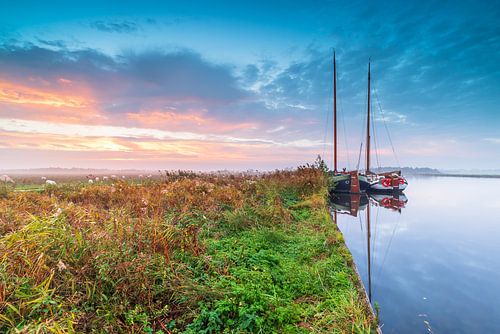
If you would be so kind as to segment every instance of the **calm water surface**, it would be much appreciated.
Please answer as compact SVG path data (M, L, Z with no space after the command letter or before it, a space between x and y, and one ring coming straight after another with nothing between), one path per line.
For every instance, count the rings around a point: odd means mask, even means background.
M405 193L408 201L401 211L385 208L371 198L369 211L362 203L356 217L346 214L337 213L338 225L355 260L367 290L369 286L368 263L368 241L370 241L371 301L379 304L383 333L500 333L500 179L455 178L439 177L409 178L409 185ZM370 211L370 240L367 237L367 215ZM356 207L356 202L351 202L352 206Z

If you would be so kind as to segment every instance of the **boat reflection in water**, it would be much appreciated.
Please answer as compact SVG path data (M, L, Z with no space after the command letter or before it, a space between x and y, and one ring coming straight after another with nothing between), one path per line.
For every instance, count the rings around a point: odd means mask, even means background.
M334 213L347 214L352 216L357 217L359 210L365 210L369 202L367 194L332 193L330 196L330 204L332 209Z
M371 203L377 206L401 212L401 209L404 208L408 201L407 197L403 193L385 194L370 193L369 196L371 200Z
M378 193L360 194L338 193L332 193L330 196L330 205L334 213L347 214L357 217L359 211L364 211L367 207L369 203L375 206L389 209L401 212L401 210L407 204L408 200L404 193L398 193L386 194Z
M372 300L372 265L373 259L371 254L372 248L371 239L371 218L370 207L373 206L395 211L401 213L401 210L404 208L408 201L407 197L402 193L384 194L379 193L357 194L347 194L333 193L330 197L330 204L334 217L335 222L338 223L337 214L342 215L347 215L360 218L360 224L361 222L361 216L360 211L364 211L366 214L365 224L366 222L367 258L367 286L367 292L370 303Z

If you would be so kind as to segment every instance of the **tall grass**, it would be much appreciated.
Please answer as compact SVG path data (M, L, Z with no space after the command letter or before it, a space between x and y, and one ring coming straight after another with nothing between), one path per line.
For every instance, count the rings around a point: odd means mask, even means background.
M7 191L0 201L0 332L39 332L70 333L75 332L146 333L293 332L371 332L373 322L355 287L348 253L335 226L331 222L325 202L326 190L323 172L314 168L300 168L294 171L279 171L261 176L166 173L162 179L141 184L121 181L98 185L77 184L47 189L40 193Z

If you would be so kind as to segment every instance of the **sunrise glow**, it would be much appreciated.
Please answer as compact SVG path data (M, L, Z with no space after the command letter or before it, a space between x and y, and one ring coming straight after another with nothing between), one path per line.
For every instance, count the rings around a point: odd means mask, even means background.
M467 6L440 4L434 15L418 5L373 7L369 20L362 6L334 5L330 6L294 5L286 15L277 4L254 9L203 4L197 9L178 3L166 3L159 7L146 3L141 8L124 6L119 17L105 10L89 12L78 4L71 8L58 8L61 14L55 18L51 5L39 6L28 15L8 4L2 12L0 47L0 151L3 168L62 166L157 168L236 169L270 169L294 166L313 161L319 153L331 164L332 157L332 51L336 49L338 62L339 134L339 160L348 168L356 167L363 134L366 103L366 68L368 57L372 59L374 127L378 162L382 165L449 167L467 167L468 161L482 157L481 168L493 168L500 163L498 95L494 88L498 83L498 65L490 51L498 46L494 10L484 10L480 20L467 20L458 14L469 13ZM373 17L385 17L382 25ZM412 7L411 15L406 15L408 6ZM391 139L398 155L394 156Z

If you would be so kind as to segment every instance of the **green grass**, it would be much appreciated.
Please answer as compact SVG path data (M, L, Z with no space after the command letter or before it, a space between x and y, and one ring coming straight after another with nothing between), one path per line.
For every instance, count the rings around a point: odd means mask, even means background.
M328 211L324 178L318 170L308 168L292 172L279 172L261 177L233 177L188 175L136 186L122 181L113 184L85 186L79 185L50 188L38 193L16 193L8 190L0 203L0 221L4 223L0 231L0 332L47 333L91 332L96 333L372 333L376 327L369 309L357 288L357 278L351 267L352 259Z

